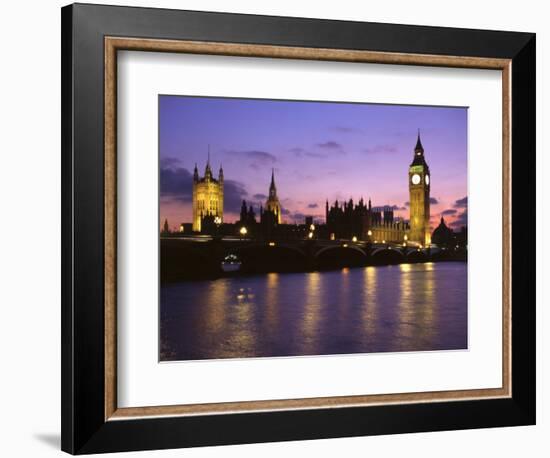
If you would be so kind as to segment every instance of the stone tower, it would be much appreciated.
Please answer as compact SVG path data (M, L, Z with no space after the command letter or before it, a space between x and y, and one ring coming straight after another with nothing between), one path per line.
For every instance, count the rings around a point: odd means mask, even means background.
M427 246L431 243L430 228L430 172L424 156L424 150L420 138L420 133L418 133L417 142L415 147L413 160L409 168L410 222L410 231L409 240L413 242L417 242L423 246Z
M265 209L266 211L270 211L275 214L277 223L281 225L281 208L277 193L276 187L274 179L274 171L272 168L272 174L271 181L268 198L266 202Z
M220 165L218 179L214 179L210 165L210 158L208 154L208 158L205 170L204 177L200 179L196 164L194 169L193 180L193 231L201 232L202 218L208 216L219 217L223 222L224 182L223 170Z

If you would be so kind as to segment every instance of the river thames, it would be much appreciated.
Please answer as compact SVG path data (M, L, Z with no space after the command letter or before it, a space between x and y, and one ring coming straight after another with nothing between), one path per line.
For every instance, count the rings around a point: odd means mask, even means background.
M273 273L260 275L228 277L204 281L189 281L161 286L160 331L161 361L363 353L467 349L467 264L460 262L440 262L370 267L346 268L334 271L298 273Z

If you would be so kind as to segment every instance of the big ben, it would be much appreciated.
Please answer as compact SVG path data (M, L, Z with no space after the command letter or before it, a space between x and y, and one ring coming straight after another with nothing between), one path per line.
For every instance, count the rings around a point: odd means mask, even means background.
M416 242L423 246L427 246L431 243L430 228L430 172L424 156L424 150L420 138L419 132L415 148L413 160L409 167L410 221L410 226L409 241Z

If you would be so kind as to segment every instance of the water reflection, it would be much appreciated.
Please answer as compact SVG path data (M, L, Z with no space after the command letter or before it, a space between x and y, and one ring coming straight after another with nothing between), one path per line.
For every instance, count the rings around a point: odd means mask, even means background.
M303 296L305 300L302 317L302 349L300 353L305 354L314 354L318 353L317 346L320 335L319 329L320 321L323 315L320 310L323 299L320 291L321 273L317 272L307 273L304 287ZM296 304L297 308L300 305Z
M161 360L170 360L359 353L391 351L418 351L467 348L467 269L464 263L427 263L390 266L343 269L339 271L281 274L226 278L210 281L188 282L161 287Z

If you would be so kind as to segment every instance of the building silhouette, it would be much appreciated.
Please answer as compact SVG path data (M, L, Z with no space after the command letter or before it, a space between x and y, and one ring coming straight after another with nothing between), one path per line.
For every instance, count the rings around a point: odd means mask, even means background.
M433 232L431 239L433 243L441 247L447 247L453 245L455 242L455 235L452 229L447 226L445 222L443 217L441 217L440 222L438 226Z
M424 156L424 149L418 132L417 142L414 151L413 160L409 167L409 193L410 215L408 223L395 218L393 207L387 206L373 208L370 199L366 205L362 197L356 205L351 198L348 202L340 203L336 201L330 208L327 200L325 209L327 229L330 237L336 239L340 238L351 239L355 237L368 241L401 243L410 242L425 246L431 244L430 227L430 172Z
M394 206L373 207L370 198L367 203L361 198L356 204L351 198L346 202L335 201L330 207L327 199L325 207L325 225L316 225L316 236L332 239L354 239L374 242L411 243L422 246L427 246L431 243L430 224L430 171L425 159L419 131L414 151L414 155L408 171L409 195L409 222L394 216ZM193 179L193 214L192 231L217 234L222 226L222 231L230 230L229 225L223 223L224 176L221 166L219 170L218 179L213 178L209 154L204 175L201 179L195 164ZM275 236L293 237L305 234L313 222L301 224L282 224L282 210L272 169L269 193L264 207L259 207L259 221L256 220L256 214L252 206L247 206L246 201L242 202L239 220L231 230L237 230L245 226L250 236L270 237ZM436 232L443 234L443 228Z
M214 179L210 164L210 155L208 152L208 158L205 170L204 176L200 179L196 163L193 176L193 191L192 195L193 211L193 218L192 227L194 232L201 232L204 218L209 222L217 217L223 222L224 182L223 170L221 166L219 170L218 179Z
M430 228L430 172L424 156L424 149L421 142L420 135L419 131L414 152L413 160L409 167L410 221L409 219L410 229L409 239L422 245L426 246L431 243Z
M242 227L243 226L249 228L256 224L256 215L251 204L248 208L245 199L242 202L240 213L240 219L237 224Z
M352 239L355 237L361 240L383 242L381 241L403 243L408 236L409 226L405 221L395 219L393 208L389 206L379 207L373 207L370 199L366 205L362 197L356 205L351 198L348 202L339 203L337 200L330 208L327 200L325 207L326 221L328 234L331 239Z

